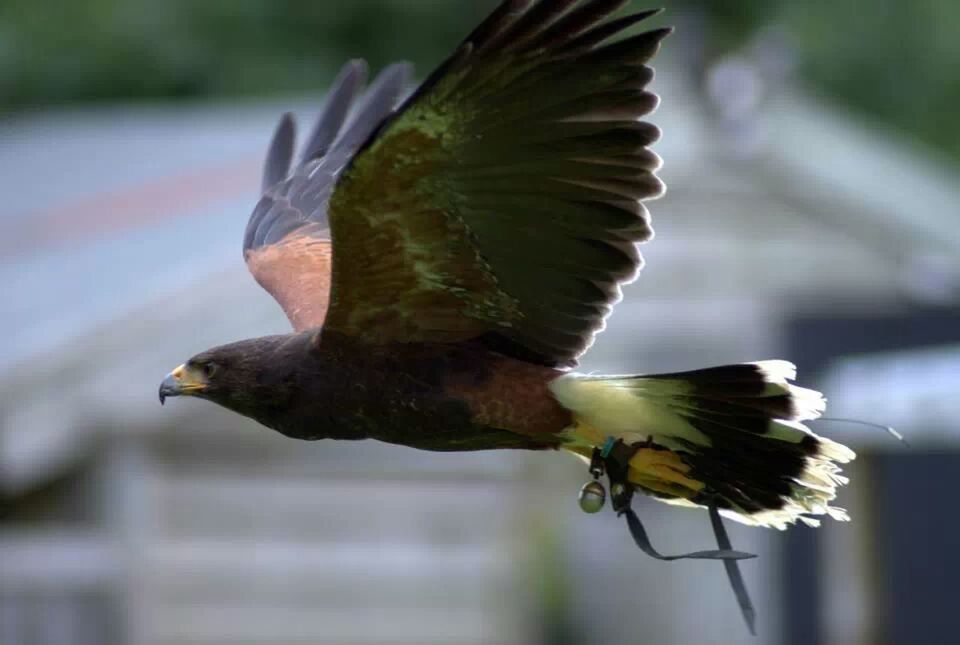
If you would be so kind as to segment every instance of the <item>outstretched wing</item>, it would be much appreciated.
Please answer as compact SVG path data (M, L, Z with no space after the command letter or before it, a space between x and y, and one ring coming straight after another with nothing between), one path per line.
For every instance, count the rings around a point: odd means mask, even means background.
M327 205L335 183L345 165L362 144L393 110L409 77L410 69L406 64L393 65L382 72L360 100L351 120L346 119L367 74L363 61L353 61L344 66L328 95L326 105L307 140L298 163L294 166L295 129L292 117L288 114L281 119L269 148L263 172L263 194L248 222L243 244L244 258L255 279L279 302L295 329L300 330L321 325L326 314L330 290L332 253L327 214Z
M509 0L501 4L354 157L336 185L328 207L333 243L332 302L324 327L371 343L479 340L502 352L547 365L570 365L587 348L620 294L620 284L633 278L642 263L635 244L651 238L647 212L639 201L661 195L663 187L654 174L661 160L646 147L660 136L656 127L638 120L655 108L658 98L645 89L654 74L646 65L670 30L655 30L607 43L608 39L656 12L609 18L629 0Z

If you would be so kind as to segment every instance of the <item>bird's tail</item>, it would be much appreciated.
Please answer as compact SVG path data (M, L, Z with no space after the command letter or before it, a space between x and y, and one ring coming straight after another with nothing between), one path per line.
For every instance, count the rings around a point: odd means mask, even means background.
M848 447L812 433L802 422L819 417L826 407L821 393L792 385L796 367L785 361L765 361L670 374L614 376L566 374L551 382L551 389L561 404L573 412L575 423L566 433L567 449L586 458L612 438L640 448L629 461L629 480L635 488L665 501L688 506L716 505L724 515L747 524L783 528L798 521L815 525L817 516L826 515L842 521L848 519L844 510L830 505L839 486L846 483L838 465L856 457Z

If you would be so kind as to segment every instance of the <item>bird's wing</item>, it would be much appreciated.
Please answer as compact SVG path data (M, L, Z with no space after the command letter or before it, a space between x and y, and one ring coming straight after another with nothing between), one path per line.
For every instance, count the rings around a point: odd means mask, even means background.
M587 348L620 295L620 284L634 278L642 262L635 244L651 238L648 215L640 200L659 196L664 188L654 174L661 160L646 147L659 137L657 128L638 119L654 110L659 98L645 89L654 72L646 65L670 30L662 29L607 42L612 37L656 12L608 18L629 0L508 0L499 6L368 141L339 178L330 200L329 217L333 240L332 303L324 327L371 343L478 340L499 351L544 365L569 366Z
M292 117L288 114L281 119L269 148L263 171L262 196L248 222L243 243L244 258L253 276L281 305L296 330L322 325L326 313L330 289L332 256L327 207L335 182L346 164L362 144L393 110L409 77L410 69L406 64L393 65L382 72L359 101L355 100L364 83L366 68L362 61L350 61L341 71L328 95L327 102L303 148L299 160L294 164L295 130Z

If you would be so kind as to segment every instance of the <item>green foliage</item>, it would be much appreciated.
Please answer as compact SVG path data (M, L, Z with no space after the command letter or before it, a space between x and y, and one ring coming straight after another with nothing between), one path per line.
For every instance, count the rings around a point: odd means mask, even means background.
M818 93L865 115L893 125L960 159L960 119L956 118L960 104L960 2L949 0L678 0L666 3L678 9L699 11L707 17L709 39L708 50L716 54L741 47L754 30L770 24L779 25L791 38L798 54L801 78Z
M264 95L280 91L315 90L326 82L345 58L363 56L376 68L393 59L410 58L423 73L449 53L450 47L498 0L3 0L0 4L0 107L7 109L39 104L149 97L191 97ZM665 0L668 16L694 10L705 17L710 40L706 50L715 54L737 48L758 28L777 23L794 39L803 78L817 91L841 103L903 129L960 158L960 121L955 115L960 102L960 3L954 0Z
M783 22L788 25L800 48L802 73L821 93L837 99L858 111L893 124L960 159L960 3L953 0L887 0L868 2L849 0L813 0L808 2L784 3Z
M351 0L347 3L322 0L4 0L0 5L0 104L7 108L36 104L146 97L201 97L219 95L254 95L301 89L314 90L330 79L345 58L363 56L376 68L394 59L408 58L424 69L438 62L492 3L466 3L453 7L442 0Z

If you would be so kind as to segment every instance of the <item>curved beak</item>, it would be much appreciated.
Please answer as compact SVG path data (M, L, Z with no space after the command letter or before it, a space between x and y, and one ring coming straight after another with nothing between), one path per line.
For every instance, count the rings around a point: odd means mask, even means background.
M159 399L161 404L164 404L166 398L175 396L190 395L203 390L207 384L204 375L199 371L184 364L177 367L164 378L159 387Z

